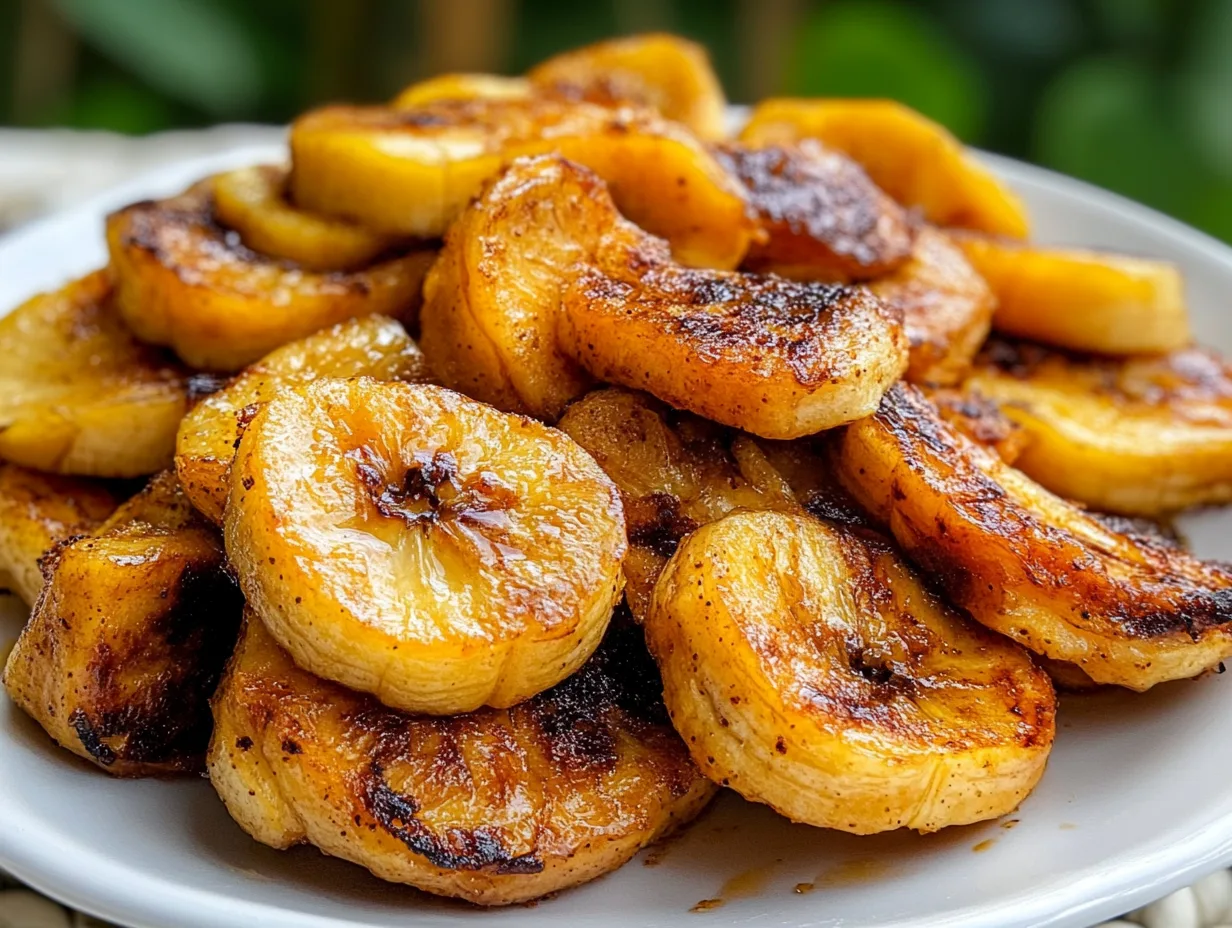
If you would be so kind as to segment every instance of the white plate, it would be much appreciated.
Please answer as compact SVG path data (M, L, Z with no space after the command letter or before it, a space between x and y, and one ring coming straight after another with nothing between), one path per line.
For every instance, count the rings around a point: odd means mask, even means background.
M0 697L0 865L54 897L99 916L143 928L321 928L487 924L502 926L760 925L922 928L1032 928L1087 925L1130 909L1232 861L1232 673L1226 676L1162 686L1144 696L1116 695L1064 699L1052 762L1039 788L1012 819L925 836L904 834L859 838L789 824L768 811L726 795L651 867L643 855L615 874L532 907L485 912L381 883L359 868L304 848L282 854L256 845L233 824L205 781L114 781L51 745L40 729ZM1232 319L1225 308L1232 286L1232 250L1152 211L1085 185L1003 159L989 160L1027 198L1041 240L1106 246L1176 260L1186 273L1199 338L1232 352ZM173 192L197 177L226 165L281 158L278 150L250 149L157 171L127 187L0 241L0 307L102 263L101 220L106 210L136 198ZM1186 518L1182 526L1200 554L1232 560L1232 511ZM11 599L0 610L0 645L15 636L22 615ZM727 903L704 913L688 914L697 901L718 897ZM811 894L792 891L805 881L817 884Z

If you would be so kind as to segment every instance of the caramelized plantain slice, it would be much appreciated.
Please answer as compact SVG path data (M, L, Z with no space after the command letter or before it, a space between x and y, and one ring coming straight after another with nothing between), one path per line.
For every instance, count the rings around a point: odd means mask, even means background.
M113 299L112 287L106 271L97 271L56 290L32 298L0 320L0 356L6 358L0 376L0 458L43 471L102 477L134 477L151 473L170 464L176 426L189 406L193 390L206 384L168 356L137 341L124 325Z
M221 524L230 484L230 466L243 429L263 404L290 387L304 385L325 377L344 378L362 376L384 381L425 382L430 379L423 355L398 322L387 317L373 315L344 322L273 351L200 403L182 422L177 436L175 466L185 493L199 511L215 524Z
M498 99L519 100L530 99L536 92L530 82L524 78L482 73L446 73L410 85L398 94L390 104L397 109L414 109L427 104L442 100Z
M238 370L278 346L348 318L379 313L412 321L419 305L422 281L435 255L432 251L412 251L357 271L320 273L261 255L242 245L239 234L219 226L211 179L199 183L175 198L137 203L109 215L107 222L107 240L117 284L117 303L125 321L142 340L172 347L188 364L213 370Z
M1182 276L1176 266L1170 263L1103 252L1031 246L966 234L958 239L970 261L987 281L998 298L992 326L1004 334L1031 339L1069 349L1115 355L1166 352L1189 345L1191 334Z
M1232 502L1232 364L1209 351L1188 348L1165 355L1118 359L1071 354L1024 342L995 340L987 345L966 384L968 392L998 403L1006 416L1020 425L1028 439L1017 466L1049 490L1101 510L1144 516L1161 516L1189 506Z
M1021 648L972 624L933 596L887 541L868 531L781 512L736 512L699 529L682 544L659 578L645 625L647 642L663 673L664 697L673 722L703 772L751 800L767 804L794 821L866 834L904 827L927 831L990 819L1015 809L1042 776L1054 734L1055 699L1051 683Z
M1028 234L1028 216L1019 198L964 149L961 143L943 127L902 104L888 100L862 99L830 99L826 100L770 99L757 105L739 138L751 145L785 144L811 137L859 162L878 186L903 205L921 208L927 219L937 225L961 227L1021 239Z
M250 618L214 704L216 728L208 762L213 783L234 819L257 840L280 849L309 842L326 853L365 866L379 877L488 906L522 902L590 880L623 864L641 848L693 819L713 796L714 786L700 775L668 721L659 696L661 686L637 629L626 620L614 623L602 645L581 670L555 688L513 708L445 718L406 715L300 670L255 618Z
M118 510L93 533L64 542L43 559L45 587L4 671L4 684L15 703L37 720L58 744L116 776L139 776L191 772L200 769L211 727L208 702L234 644L243 600L225 568L221 538L195 513L171 472L164 472Z
M118 500L106 484L85 479L49 474L0 462L0 586L12 590L28 604L34 603L44 583L38 561L54 546L73 537L93 531L115 510Z
M939 415L958 431L976 443L990 448L996 452L1006 464L1013 465L1018 461L1031 438L1026 430L1006 414L996 402L975 392L956 388L926 389L926 395L937 408Z
M630 219L670 241L676 257L688 265L733 268L741 261L755 232L739 183L728 175L698 140L652 112L536 98L529 100L442 100L411 110L371 107L329 107L308 113L292 124L290 141L293 158L292 187L294 201L302 207L355 220L382 232L423 237L441 236L483 184L516 157L553 151L590 168L606 180L618 205Z
M1110 524L1057 497L951 427L920 391L899 383L888 393L877 414L847 428L837 456L839 476L859 502L887 524L903 549L937 583L951 601L985 625L1050 658L1075 664L1095 681L1143 691L1162 681L1193 677L1232 655L1232 566L1201 561L1172 544L1119 524Z
M807 138L796 144L755 148L731 141L712 148L722 165L745 185L751 207L767 239L752 244L744 263L744 269L776 273L793 279L844 283L878 278L898 268L911 256L916 230L903 208L875 186L858 163L837 152L827 150Z

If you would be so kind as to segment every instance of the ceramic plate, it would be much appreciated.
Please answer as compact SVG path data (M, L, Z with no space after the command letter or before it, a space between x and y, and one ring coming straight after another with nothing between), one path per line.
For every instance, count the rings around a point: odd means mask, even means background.
M767 810L725 794L698 822L668 846L645 853L614 874L531 907L483 911L381 883L361 869L306 848L280 853L256 845L234 825L205 781L115 781L54 747L40 730L0 695L0 865L54 898L110 920L143 928L352 928L362 926L693 926L745 925L922 928L1033 928L1086 925L1116 915L1232 862L1232 675L1160 686L1145 696L1108 694L1063 700L1057 741L1046 775L1036 791L1011 818L927 836L899 834L860 838L788 824ZM1109 247L1174 260L1184 268L1199 339L1232 353L1232 250L1165 217L1100 190L1015 162L990 157L990 164L1027 198L1041 240ZM168 194L221 167L282 158L279 150L249 149L167 168L0 241L0 308L99 265L104 259L101 224L105 211L137 198ZM1232 510L1185 518L1181 527L1201 555L1232 560ZM25 612L13 598L0 601L0 645L14 639ZM721 902L690 913L702 899Z

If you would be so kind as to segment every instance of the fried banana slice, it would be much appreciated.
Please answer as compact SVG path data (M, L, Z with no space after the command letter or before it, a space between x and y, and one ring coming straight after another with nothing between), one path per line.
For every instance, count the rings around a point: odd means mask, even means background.
M107 240L117 287L117 303L125 321L141 340L169 346L192 366L225 372L240 369L283 344L349 318L378 313L412 320L419 305L423 280L435 252L416 250L357 271L320 273L258 254L241 243L239 234L219 226L211 180L205 180L177 197L133 204L108 216Z
M701 528L682 544L658 581L645 627L647 642L663 673L665 701L673 722L704 774L798 822L865 835L905 827L927 832L993 818L1014 810L1042 776L1054 735L1055 696L1050 681L1019 646L972 625L934 596L887 542L872 533L799 515L739 511Z
M1232 567L1199 560L1172 544L1103 521L1052 494L949 426L920 391L899 383L888 393L877 414L846 429L837 455L838 475L858 500L888 526L903 549L936 582L950 600L985 625L1050 658L1075 664L1094 680L1142 691L1162 681L1192 677L1232 656Z
M604 178L622 212L633 221L669 241L678 260L694 266L729 268L739 265L756 230L747 214L742 188L692 135L652 112L536 98L529 100L441 100L410 111L376 107L327 107L304 115L292 125L290 141L293 158L292 189L295 202L304 208L349 218L383 232L424 237L440 237L486 182L517 156L556 152L591 169Z
M4 683L15 703L31 715L62 746L116 776L149 776L200 770L212 723L208 703L234 645L243 602L225 567L222 545L216 531L198 516L180 490L173 473L165 471L92 533L63 543L43 559L46 586L5 668Z
M925 227L918 233L911 260L900 268L870 284L871 292L902 311L910 348L910 363L905 376L911 382L923 384L952 385L962 378L989 333L996 303L993 292L950 237L938 228Z
M1031 438L1027 430L1006 414L996 402L976 392L955 388L926 389L926 395L937 408L939 414L958 431L976 443L994 450L1006 464L1014 465L1022 455Z
M449 715L485 706L508 707L552 686L576 670L597 646L620 594L626 542L619 492L594 461L566 435L532 420L505 414L444 389L356 378L284 389L257 413L239 443L225 516L226 549L249 603L302 667L407 711Z
M912 254L916 228L902 207L874 185L860 165L840 153L827 150L811 139L794 144L755 148L730 141L712 148L720 163L746 186L749 203L767 239L752 244L743 265L746 270L775 273L798 280L847 283L878 278L900 267Z
M404 239L375 232L351 222L304 211L291 204L286 195L288 170L277 165L257 165L217 175L213 181L215 213L218 223L239 233L242 243L251 250L268 257L291 261L309 272L354 271L370 265L406 243Z
M0 462L0 587L11 590L32 606L44 585L39 562L45 553L67 539L94 531L115 509L119 501L105 484L83 479L44 473Z
M1165 515L1190 506L1232 502L1232 365L1209 350L1187 349L1165 355L1120 359L1075 355L1028 343L995 340L987 345L965 386L968 392L995 402L1029 437L1016 466L1052 492L1100 510L1149 517Z
M632 104L654 108L666 118L683 124L702 139L718 139L726 134L726 97L704 47L681 37L662 33L652 33L603 41L554 56L531 69L527 75L529 82L541 93L607 105Z
M720 271L689 270L672 262L664 243L621 217L597 175L556 155L517 160L487 188L450 230L440 259L426 281L421 343L434 371L446 385L501 408L553 420L591 384L582 366L603 379L648 391L680 407L759 434L787 437L840 424L866 414L906 365L906 345L898 315L862 290Z
M1191 333L1182 275L1172 263L1103 252L1031 246L967 234L957 238L970 261L991 287L998 300L992 326L999 332L1071 349L1114 355L1169 352L1189 345Z
M298 668L256 619L251 617L214 703L216 728L208 762L212 781L234 819L258 841L280 849L308 842L330 855L362 865L381 878L487 906L522 902L590 880L623 864L641 848L689 822L714 794L714 786L700 775L667 718L659 696L662 687L636 627L626 621L614 624L599 649L574 676L515 708L445 718L405 715L380 705L375 699L323 681Z
M195 407L182 421L177 437L175 464L184 491L197 509L211 521L220 526L230 486L230 469L241 432L260 406L291 386L305 385L319 379L364 376L383 381L426 382L431 379L422 353L397 321L384 316L367 316L345 322L295 342L282 346L248 368Z
M535 90L531 83L525 78L482 73L446 73L416 83L404 89L390 103L396 109L414 109L427 104L443 100L495 99L502 100L526 100L534 96Z
M0 376L0 458L43 471L99 477L134 477L151 473L171 464L176 426L190 405L190 394L202 383L169 356L136 340L125 326L115 305L107 272L97 271L54 291L35 296L0 320L0 355L5 359Z
M1015 193L966 151L962 144L943 127L902 104L890 100L859 99L802 100L798 99L769 99L757 105L739 138L752 145L786 144L811 137L861 163L875 184L903 205L921 208L927 219L936 225L961 227L1019 239L1027 237L1029 224L1025 208Z
M609 388L593 391L569 407L557 426L591 454L620 490L625 514L629 549L623 565L626 601L637 622L645 619L654 583L683 536L735 509L799 508L790 488L784 489L784 477L767 470L764 455L753 441L691 414L676 412L648 395L620 389Z

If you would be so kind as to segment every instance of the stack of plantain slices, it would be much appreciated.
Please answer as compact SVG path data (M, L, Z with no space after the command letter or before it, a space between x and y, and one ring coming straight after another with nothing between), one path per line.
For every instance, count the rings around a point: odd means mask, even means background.
M1232 366L1191 342L1180 274L1161 261L1031 245L1022 203L939 126L889 101L771 100L758 105L737 137L726 132L727 101L702 48L669 35L602 42L549 60L521 77L448 74L408 88L387 106L333 106L305 114L290 129L290 166L259 165L206 178L175 197L127 205L106 219L109 266L17 307L0 326L0 576L33 610L3 673L9 695L65 749L119 777L206 772L230 814L256 840L279 849L306 842L395 882L489 906L530 900L600 876L696 816L723 786L801 823L863 835L906 827L927 833L1012 812L1043 776L1056 730L1057 687L1135 689L1201 675L1232 655L1232 568L1202 561L1147 524L1192 506L1232 502Z

